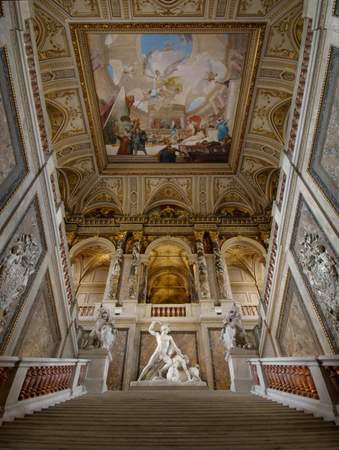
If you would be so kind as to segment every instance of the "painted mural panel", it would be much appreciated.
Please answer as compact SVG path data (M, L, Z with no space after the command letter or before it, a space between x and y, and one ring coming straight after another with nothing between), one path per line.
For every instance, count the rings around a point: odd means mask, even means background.
M310 168L311 173L318 183L328 199L338 212L339 208L339 142L338 138L339 130L339 48L331 47L329 64L323 94L312 153Z
M291 244L291 249L300 271L310 292L315 307L320 318L321 323L334 351L339 353L339 323L338 319L339 303L338 260L338 256L334 249L331 245L322 229L302 196L300 196L293 232Z
M39 290L28 317L26 321L14 354L18 356L27 357L56 357L61 338L55 306L55 303L52 290L50 278L47 272Z
M208 328L209 336L209 343L211 352L214 384L214 389L227 390L230 388L230 376L228 364L225 360L225 349L222 340L220 339L221 333L222 328Z
M10 71L7 58L6 49L0 46L0 211L15 191L27 172L27 168L23 143L21 134L21 130L16 107L14 93L11 81Z
M189 365L192 366L199 364L198 349L197 340L197 336L195 331L172 331L171 334L176 344L183 353L188 356L190 363ZM146 331L141 331L140 346L139 358L138 371L138 376L140 375L141 371L146 365L151 355L154 351L156 347L156 342L155 338ZM201 369L201 377L204 381L206 379L202 366Z
M309 356L322 354L322 349L314 332L313 327L293 277L289 274L284 295L283 303L277 335L282 355L291 357L296 356Z
M72 24L71 29L75 51L80 70L84 95L93 136L101 163L132 163L141 169L148 163L226 163L233 151L237 154L245 133L246 120L253 92L253 85L263 41L264 26L260 24L154 24L112 24L108 26L97 24Z
M123 386L123 382L125 366L125 360L127 352L128 329L118 329L117 331L118 333L112 349L112 361L110 364L107 377L107 384L108 390L121 390Z
M118 161L201 162L226 162L230 146L233 126L248 42L248 34L229 33L200 35L196 34L103 34L89 33L88 40L96 91L107 153Z
M46 252L46 245L37 197L28 208L24 214L20 224L18 225L9 241L4 248L0 256L0 351L3 350L9 338L16 319Z

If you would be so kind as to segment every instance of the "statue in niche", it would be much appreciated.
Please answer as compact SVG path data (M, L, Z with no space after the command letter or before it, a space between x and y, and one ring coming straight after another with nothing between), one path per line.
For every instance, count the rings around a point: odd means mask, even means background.
M31 234L22 234L15 242L11 248L9 253L0 263L0 308L5 316L11 304L17 300L25 290L31 275L35 271L41 249L39 245L33 238Z
M109 312L101 305L98 312L98 316L93 329L86 335L81 337L79 345L81 349L89 350L92 349L101 348L105 349L108 353L110 361L112 359L111 350L113 346L116 339L117 333L113 322L110 318Z
M137 280L138 269L140 254L141 247L140 243L140 240L135 240L132 247L132 261L130 270L129 281L129 296L132 298L136 298Z
M201 290L201 294L203 298L207 298L210 297L210 293L208 281L208 277L206 259L204 253L204 249L203 242L199 240L197 242L196 240L197 255L197 259L199 275L199 278Z
M109 293L109 297L114 300L116 300L119 281L120 277L121 267L123 259L123 251L122 242L119 241L114 258L114 261L111 274L111 287Z
M221 340L222 340L227 353L228 354L232 349L239 348L246 349L250 349L253 347L248 342L247 336L241 320L241 314L239 308L234 302L230 310L226 315L224 319L223 326L221 333Z
M322 243L318 234L305 232L304 237L300 245L301 264L304 272L308 279L310 284L317 294L325 303L331 314L335 314L336 310L339 306L338 272L336 267L336 263L325 247Z
M184 355L175 343L173 337L169 335L170 331L168 324L163 324L160 322L153 321L149 328L149 333L156 338L157 345L147 364L143 369L137 381L141 381L147 378L151 381L165 381L177 383L194 382L201 382L199 369L197 366L188 368L189 362L187 355ZM160 326L160 332L155 330L157 322Z
M214 241L212 243L214 256L215 258L215 262L216 276L220 294L221 298L227 298L226 280L225 267L224 263L223 258L220 251L218 242Z

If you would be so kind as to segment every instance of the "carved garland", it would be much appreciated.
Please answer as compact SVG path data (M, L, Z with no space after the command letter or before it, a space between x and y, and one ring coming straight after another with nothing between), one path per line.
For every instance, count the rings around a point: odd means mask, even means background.
M294 108L292 119L291 128L289 139L286 151L289 156L293 155L297 132L303 98L310 56L313 35L312 26L312 22L309 18L307 25L307 29L305 42L302 60L298 86L297 89Z
M264 305L268 306L270 294L271 290L276 258L277 250L277 242L278 226L275 222L272 240L272 244L267 272L266 282L265 287L264 296L263 301L264 299Z
M63 274L65 285L67 300L69 305L72 305L74 300L72 278L70 274L69 260L69 256L67 246L65 232L63 224L59 224L60 246L60 254L62 266Z
M43 111L36 69L35 66L34 54L30 30L29 27L29 21L26 21L26 30L27 30L24 34L24 39L25 49L30 78L37 119L39 128L42 149L46 157L51 153L48 140Z

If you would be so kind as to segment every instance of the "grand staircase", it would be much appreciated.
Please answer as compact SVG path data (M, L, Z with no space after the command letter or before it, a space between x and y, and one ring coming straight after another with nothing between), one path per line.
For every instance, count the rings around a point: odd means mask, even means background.
M319 419L252 395L244 395L221 391L132 391L128 392L110 392L100 395L87 395L58 405L3 425L0 429L0 449L43 450L102 450L106 449L125 450L248 450L311 450L315 449L332 450L339 450L339 427Z

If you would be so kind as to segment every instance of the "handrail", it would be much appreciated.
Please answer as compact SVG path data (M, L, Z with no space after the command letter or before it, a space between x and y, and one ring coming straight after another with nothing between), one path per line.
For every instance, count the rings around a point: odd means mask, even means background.
M48 407L58 402L67 400L87 393L84 383L89 361L84 359L33 358L29 357L24 358L4 356L0 358L0 423L12 420L16 417L20 417L28 413Z
M327 357L329 356L322 356L318 357L297 357L263 358L251 358L249 362L253 380L252 393L278 402L288 406L310 412L327 420L333 421L339 426L339 356Z

